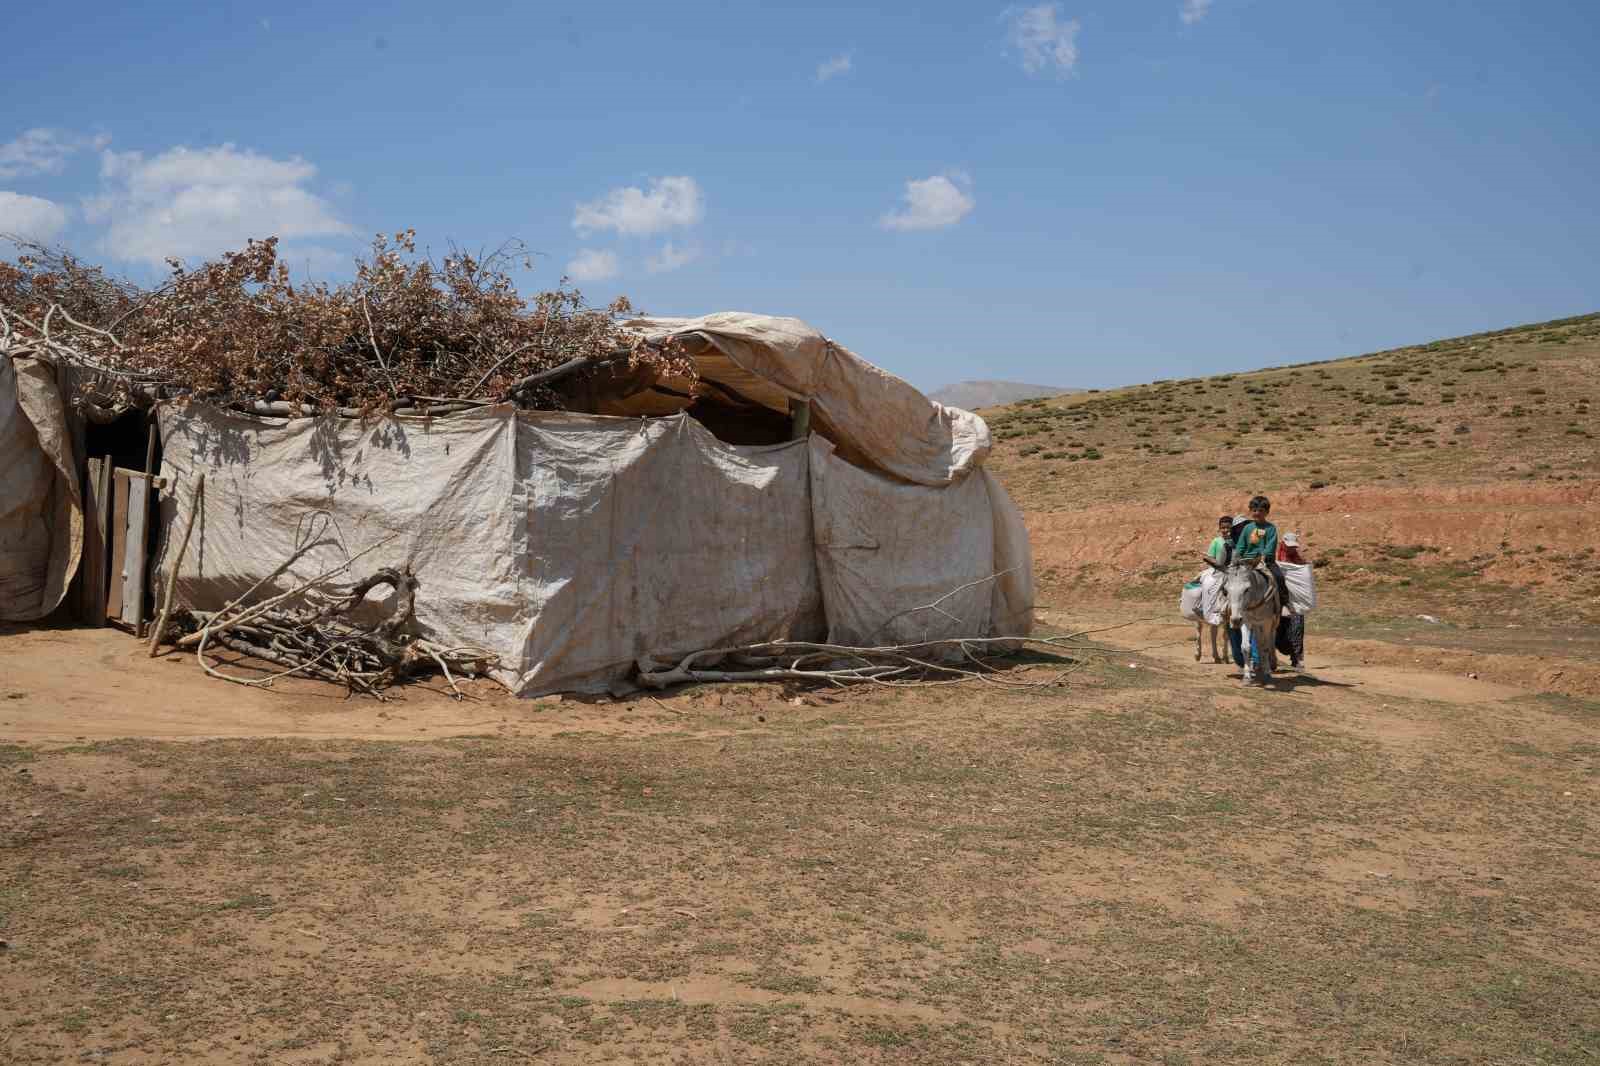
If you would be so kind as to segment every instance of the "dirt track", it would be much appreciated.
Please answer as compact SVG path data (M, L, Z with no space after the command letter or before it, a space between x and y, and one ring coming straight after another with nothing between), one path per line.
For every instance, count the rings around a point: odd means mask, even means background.
M331 686L306 682L279 682L270 690L227 685L204 676L191 655L168 651L153 661L136 641L114 629L11 630L0 637L0 741L66 743L122 738L189 740L233 737L336 738L363 740L434 739L455 736L551 736L571 729L624 736L676 725L674 706L710 701L755 711L787 707L782 690L747 687L734 692L707 692L669 698L548 697L533 701L515 700L490 682L471 685L472 702L456 702L438 685L412 686L391 703L349 698ZM1312 627L1313 675L1329 685L1445 703L1484 704L1552 690L1545 682L1553 673L1588 692L1600 672L1593 664L1541 656L1487 655L1477 652L1324 637ZM1193 627L1152 620L1096 635L1108 645L1148 655L1154 660L1211 677L1225 668L1193 664ZM1045 610L1041 619L1070 624L1073 619ZM1108 607L1091 626L1116 624Z
M131 638L102 630L0 635L0 843L0 1057L21 1064L88 1060L121 1063L621 1062L1581 1062L1600 1049L1600 973L1589 947L1600 928L1600 858L1592 844L1600 781L1593 732L1600 706L1358 654L1313 632L1311 675L1285 675L1274 692L1242 689L1231 668L1194 664L1187 629L1156 621L1108 632L1063 689L1046 696L980 688L796 693L768 687L685 690L657 700L457 703L425 691L384 706L317 691L262 693L206 679L188 657L149 661ZM1087 629L1106 616L1053 619ZM1367 641L1395 657L1415 650Z
M1587 417L1600 322L1581 320L1556 337L1543 326L1330 364L1128 389L1010 413L991 464L1013 489L1033 532L1044 622L1061 632L1103 628L1049 693L984 686L807 691L757 686L688 689L649 699L514 701L487 685L466 705L418 687L383 705L302 683L264 692L206 679L187 655L153 660L115 631L0 629L0 1062L211 1063L1017 1063L1564 1064L1600 1062L1600 698L1596 468ZM1285 672L1270 691L1242 688L1234 668L1193 662L1193 629L1172 620L1172 603L1213 518L1260 489L1274 494L1281 525L1307 533L1325 599L1309 625L1309 672ZM1268 395L1290 422L1234 440ZM1061 663L1019 669L1054 678Z

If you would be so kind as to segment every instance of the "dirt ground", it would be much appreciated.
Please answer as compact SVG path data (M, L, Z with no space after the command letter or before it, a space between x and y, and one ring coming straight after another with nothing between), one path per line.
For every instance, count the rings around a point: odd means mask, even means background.
M0 1060L8 1063L725 1062L1587 1063L1600 1056L1600 836L1600 704L1442 668L1403 635L1311 638L1312 671L1283 674L1271 692L1243 689L1233 668L1193 662L1193 630L1156 619L1096 634L1062 687L1039 693L985 687L825 692L773 688L695 689L631 700L455 701L419 688L388 704L347 700L317 685L267 693L207 680L188 656L149 660L131 638L109 630L4 631L0 644ZM1045 614L1056 631L1116 624L1123 605Z
M407 687L402 698L388 703L348 698L342 689L313 682L279 681L270 689L225 686L202 675L193 656L165 650L154 660L141 645L117 629L0 627L0 738L12 743L49 745L112 739L190 740L244 738L411 740L487 735L547 737L573 731L619 735L653 732L652 723L670 725L702 701L757 709L787 705L787 690L749 687L620 699L586 696L517 700L492 683L465 683L472 701L454 701L440 682ZM1590 678L1596 667L1587 661L1536 655L1495 654L1425 645L1321 637L1313 628L1313 647L1320 649L1319 679L1381 693L1460 703L1494 702L1529 695L1514 682L1538 682L1550 675ZM1111 620L1120 616L1109 607L1090 615L1040 610L1041 619L1059 631L1115 625L1115 629L1095 635L1106 644L1173 662L1193 661L1194 627L1153 618L1129 625ZM259 676L227 653L224 658L242 676ZM799 698L838 700L834 694L809 693Z
M1600 480L1589 415L1600 352L1600 315L1359 357L1027 403L993 414L995 468L1021 504L1032 532L1044 632L1090 634L1061 661L1019 660L1009 679L1064 678L1049 689L972 685L913 688L696 687L643 698L515 700L487 685L462 704L419 686L382 705L304 682L261 692L208 679L187 655L152 659L114 630L0 628L0 1064L733 1063L1600 1064L1600 572ZM1306 671L1285 671L1268 690L1243 688L1234 667L1194 661L1194 629L1174 621L1175 599L1215 521L1265 490L1283 527L1301 531L1319 568Z

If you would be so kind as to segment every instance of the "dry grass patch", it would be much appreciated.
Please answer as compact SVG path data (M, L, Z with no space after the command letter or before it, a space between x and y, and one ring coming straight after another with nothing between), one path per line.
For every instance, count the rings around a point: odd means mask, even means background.
M17 1063L106 1054L137 1063L184 1058L264 1063L302 1052L330 1059L502 1062L518 1053L561 1061L768 1059L773 1061L1582 1062L1600 1053L1600 972L1584 945L1600 925L1590 809L1561 794L1596 783L1577 710L1529 707L1546 725L1526 754L1514 704L1485 713L1414 703L1404 713L1430 726L1402 745L1333 728L1351 714L1384 715L1379 698L1329 689L1252 697L1121 653L1084 668L1082 686L1050 698L974 689L876 693L783 715L706 711L675 737L449 741L430 745L237 741L184 745L125 742L7 756L0 921L11 946L0 969L0 1041ZM113 758L147 770L110 795L57 788L18 769Z

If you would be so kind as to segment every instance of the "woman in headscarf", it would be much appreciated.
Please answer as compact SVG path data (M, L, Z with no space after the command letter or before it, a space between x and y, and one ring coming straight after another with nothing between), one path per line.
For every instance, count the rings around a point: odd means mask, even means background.
M1277 632L1276 648L1280 654L1289 654L1293 668L1301 668L1304 660L1305 616L1286 607ZM1298 535L1292 531L1283 535L1276 554L1276 561L1280 564L1309 565L1301 550Z

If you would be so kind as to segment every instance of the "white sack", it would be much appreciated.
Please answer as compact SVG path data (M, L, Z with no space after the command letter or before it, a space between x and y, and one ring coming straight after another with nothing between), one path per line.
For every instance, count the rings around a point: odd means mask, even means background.
M1307 614L1316 608L1316 597L1313 567L1309 564L1299 564L1280 562L1279 566L1283 572L1292 602L1290 609L1297 614Z
M1221 625L1227 607L1224 572L1208 566L1199 577L1201 584L1201 602L1200 607L1202 620L1209 625Z
M1180 596L1180 615L1187 620L1214 625L1222 625L1224 612L1227 606L1224 591L1225 581L1222 571L1208 567L1197 576L1198 587L1184 586Z
M1203 617L1201 602L1203 589L1186 584L1180 589L1179 613L1182 618L1189 621L1201 621Z
M47 617L63 600L80 560L83 541L83 513L76 466L64 408L51 366L34 358L0 355L0 620L27 621Z
M811 488L817 556L830 643L862 645L914 642L953 637L991 634L996 556L994 514L985 477L971 477L943 489L901 484L839 459L826 439L811 437Z

